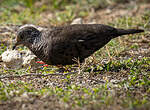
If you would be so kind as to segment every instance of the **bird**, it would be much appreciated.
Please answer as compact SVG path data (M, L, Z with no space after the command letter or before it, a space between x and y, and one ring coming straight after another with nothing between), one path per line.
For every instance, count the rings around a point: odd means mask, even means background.
M100 24L72 24L74 25L57 26L50 29L48 29L40 31L35 27L31 26L28 26L18 29L16 37L16 42L13 47L13 51L17 46L21 44L24 46L28 47L38 58L44 62L49 65L71 65L77 63L74 59L79 59L80 63L84 62L85 59L104 46L112 39L113 39L119 36L144 32L144 30L142 29L126 29L116 28L108 25Z

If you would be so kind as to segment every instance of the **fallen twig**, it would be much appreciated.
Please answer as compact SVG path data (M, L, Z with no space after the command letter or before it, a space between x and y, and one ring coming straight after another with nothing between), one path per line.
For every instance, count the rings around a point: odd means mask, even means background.
M16 78L20 78L30 76L42 77L53 76L57 76L61 75L62 76L74 74L78 72L79 71L73 71L75 72L61 73L56 73L48 74L36 73L32 73L19 75L10 75L0 76L0 79L4 79L7 78L11 79Z

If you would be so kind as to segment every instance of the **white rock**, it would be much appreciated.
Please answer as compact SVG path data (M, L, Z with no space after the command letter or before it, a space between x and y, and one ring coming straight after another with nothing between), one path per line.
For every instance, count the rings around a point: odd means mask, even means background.
M36 68L40 65L36 63L37 59L37 57L30 51L26 51L26 53L23 57L23 66L31 66L32 68Z
M22 62L23 62L21 54L20 55L19 51L15 50L9 50L5 51L2 55L2 60L4 63L4 67L11 69L17 69L21 67L22 66Z
M27 65L33 62L31 61L34 60L36 56L34 55L31 55L23 57L23 65Z
M72 21L71 25L76 24L83 24L83 22L82 18L77 18Z
M37 57L30 51L29 50L20 52L16 50L8 50L4 52L1 56L2 57L1 59L3 62L4 67L8 69L18 69L24 67L22 66L26 67L31 66L33 70L34 69L38 67L38 66L42 66L41 65L36 63L37 59Z

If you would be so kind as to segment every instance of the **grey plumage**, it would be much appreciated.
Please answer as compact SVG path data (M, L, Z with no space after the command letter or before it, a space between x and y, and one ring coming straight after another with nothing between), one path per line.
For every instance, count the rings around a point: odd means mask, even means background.
M25 27L19 30L17 36L17 42L13 48L14 50L17 45L22 44L28 47L37 57L46 63L52 65L67 65L75 63L74 58L79 58L80 62L83 62L85 58L86 58L102 47L106 44L112 39L121 35L132 34L137 33L144 32L144 30L136 29L126 29L128 30L122 29L117 29L106 25L98 24L74 24L76 25L71 25L59 27L54 27L49 30L38 31L37 29L31 26Z

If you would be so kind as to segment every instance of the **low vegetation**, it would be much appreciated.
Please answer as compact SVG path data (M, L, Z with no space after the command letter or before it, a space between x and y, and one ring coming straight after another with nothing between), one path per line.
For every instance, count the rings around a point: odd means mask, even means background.
M99 109L118 110L130 109L135 110L149 110L150 98L150 34L149 36L150 20L149 1L143 0L104 0L84 0L80 1L76 0L50 0L52 1L44 0L2 0L0 7L0 24L6 26L11 24L20 25L30 23L43 26L56 25L64 25L69 24L76 18L81 17L85 23L93 21L97 23L105 23L114 27L127 28L143 28L146 32L139 34L126 36L114 39L103 48L90 57L86 59L85 63L78 65L69 65L65 67L64 73L70 72L75 70L79 71L75 74L60 76L62 75L54 76L40 77L34 76L2 78L4 75L18 75L36 73L40 73L45 74L58 72L62 71L54 66L42 67L39 69L34 70L30 67L15 70L5 69L0 62L0 108L5 109L55 109L69 109L77 110L86 109L101 110ZM0 33L0 55L5 51L12 46L12 42L15 38L15 36L2 36ZM20 50L27 49L20 46ZM121 15L116 13L121 13Z

